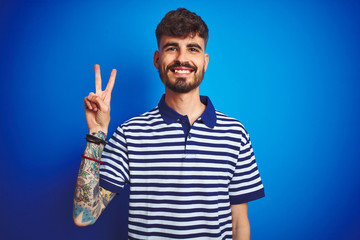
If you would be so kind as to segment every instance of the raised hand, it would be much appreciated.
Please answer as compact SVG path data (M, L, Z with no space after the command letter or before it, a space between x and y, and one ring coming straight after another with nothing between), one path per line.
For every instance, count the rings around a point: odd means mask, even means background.
M84 98L85 110L86 119L89 130L90 133L95 132L101 131L107 134L107 132L110 120L110 107L111 95L115 81L117 71L114 68L112 71L108 82L105 90L102 92L102 84L100 71L100 67L97 63L94 67L95 73L95 85L96 91L95 93L91 92L88 96Z

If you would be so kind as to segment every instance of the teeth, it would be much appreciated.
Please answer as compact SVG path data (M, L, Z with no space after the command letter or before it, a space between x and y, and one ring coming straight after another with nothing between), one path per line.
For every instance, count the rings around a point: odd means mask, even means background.
M175 73L190 73L190 70L175 70Z

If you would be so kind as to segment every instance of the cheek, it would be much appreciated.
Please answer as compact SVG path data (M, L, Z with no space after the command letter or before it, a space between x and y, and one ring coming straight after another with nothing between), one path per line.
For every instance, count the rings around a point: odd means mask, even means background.
M167 56L165 56L161 59L162 65L168 66L166 65L169 65L172 61L171 57Z
M198 68L202 70L203 69L205 69L206 65L206 63L205 58L201 58L203 59L200 59L197 61L195 63Z
M164 65L166 65L165 62L164 58L159 58L158 64L159 68L163 68Z

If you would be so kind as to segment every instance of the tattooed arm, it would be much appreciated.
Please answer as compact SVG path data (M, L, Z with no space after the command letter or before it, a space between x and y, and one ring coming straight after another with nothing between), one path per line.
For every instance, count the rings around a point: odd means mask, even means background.
M86 226L94 223L115 195L116 194L99 187L99 173L100 163L83 158L80 167L74 196L73 215L74 221L77 226ZM85 114L88 127L91 134L99 138L106 139L106 135L110 120L110 108L111 94L114 84L117 70L113 69L105 90L102 90L102 83L100 71L100 66L96 64L94 67L95 75L95 85L96 93L91 92L84 100ZM99 160L104 146L88 142L85 151L84 156Z
M83 158L80 167L77 180L74 197L73 213L73 217L74 221L77 226L85 226L90 225L95 223L95 222L116 194L109 191L99 186L99 173L100 163L90 160ZM103 148L103 144L97 145L97 144L88 142L85 151L84 155L96 159L100 159ZM99 132L91 134L99 138L106 139L106 135L100 131Z

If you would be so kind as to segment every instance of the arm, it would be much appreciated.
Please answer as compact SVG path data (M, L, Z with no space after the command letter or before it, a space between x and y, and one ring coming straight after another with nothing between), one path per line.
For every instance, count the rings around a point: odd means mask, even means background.
M245 203L241 204L231 205L232 220L233 240L250 240L250 225L248 217L248 203Z
M116 194L106 190L99 186L99 171L100 163L90 160L83 158L80 166L74 197L73 213L73 217L74 221L77 226L85 226L93 224L104 210L108 204L113 198ZM96 159L100 159L103 148L103 146L88 142L85 151L84 155ZM102 131L97 133L92 133L92 135L100 138L105 139L105 135Z
M99 173L100 163L83 158L80 165L74 197L73 214L74 223L78 226L86 226L94 223L115 195L116 194L99 187ZM110 120L110 107L111 93L114 85L116 74L116 69L112 70L106 89L102 92L101 81L100 68L99 64L94 66L95 74L95 83L96 93L91 93L84 99L86 120L90 133L96 137L106 140L106 136ZM102 151L104 146L88 142L85 151L84 155L91 158L98 160L101 158Z

